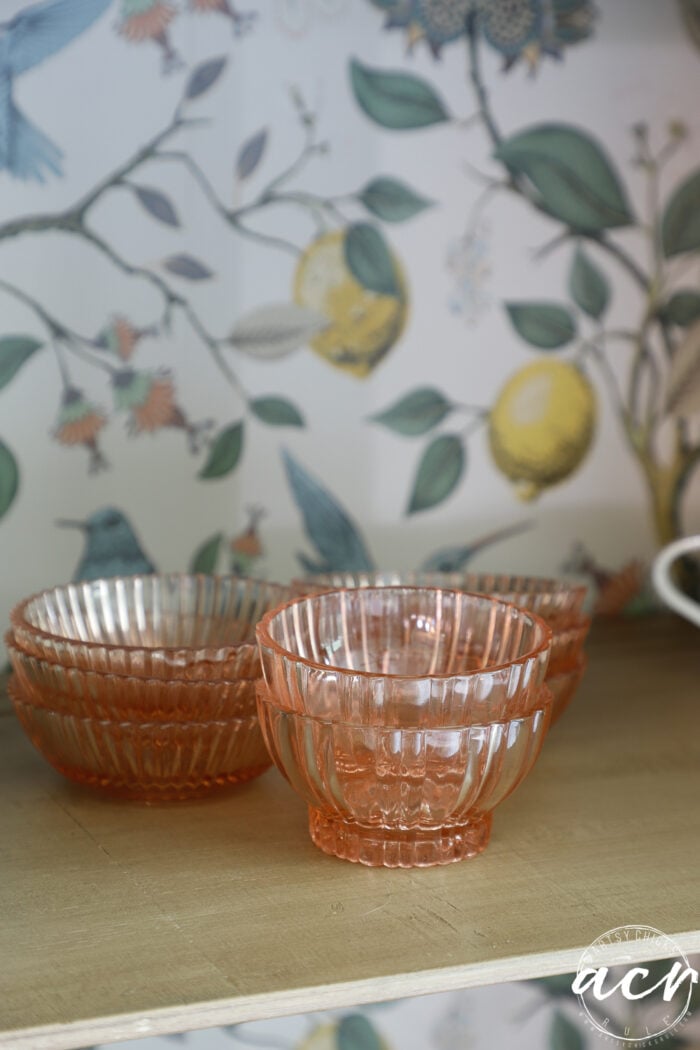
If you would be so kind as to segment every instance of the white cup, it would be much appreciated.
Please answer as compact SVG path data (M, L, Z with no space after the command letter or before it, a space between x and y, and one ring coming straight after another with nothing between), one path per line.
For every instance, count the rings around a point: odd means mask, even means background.
M700 551L700 535L680 539L664 547L657 556L652 567L652 578L654 587L658 595L667 605L694 624L700 627L700 605L682 593L673 581L671 574L673 563L684 554L695 551Z

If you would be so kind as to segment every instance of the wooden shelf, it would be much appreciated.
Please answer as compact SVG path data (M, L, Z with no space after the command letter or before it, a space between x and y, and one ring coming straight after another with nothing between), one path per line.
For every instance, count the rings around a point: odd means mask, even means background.
M4 700L0 721L0 1046L33 1050L66 1048L443 990L572 971L584 946L613 926L634 922L656 926L689 951L700 950L698 879L700 868L700 633L675 619L657 618L598 626L589 645L590 668L573 707L552 733L532 777L495 813L493 842L480 858L444 868L406 871L370 870L323 856L307 839L305 808L275 772L224 797L196 803L152 806L105 801L64 781L48 767L26 741Z

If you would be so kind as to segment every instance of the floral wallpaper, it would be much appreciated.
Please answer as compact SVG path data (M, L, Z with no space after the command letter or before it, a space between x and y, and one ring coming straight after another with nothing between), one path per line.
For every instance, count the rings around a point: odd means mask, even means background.
M700 77L697 4L593 3L588 0L280 0L46 0L32 5L9 0L0 53L4 90L0 118L0 540L8 566L2 603L53 580L151 568L193 568L272 575L379 566L481 567L575 573L590 579L599 612L644 607L645 566L657 545L700 525L700 286L700 191L693 87Z

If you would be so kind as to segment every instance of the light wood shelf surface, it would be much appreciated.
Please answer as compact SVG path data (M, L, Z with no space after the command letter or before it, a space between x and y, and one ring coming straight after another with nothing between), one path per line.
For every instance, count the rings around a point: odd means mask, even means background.
M594 939L617 924L646 923L672 936L688 951L700 951L700 633L683 623L664 617L596 626L589 645L590 667L574 705L552 732L538 765L526 783L495 813L492 843L481 858L442 868L405 871L367 869L327 857L311 846L304 807L275 771L223 797L195 803L152 806L105 801L64 781L32 750L3 699L0 725L0 1046L25 1050L58 1049L575 970L580 953Z

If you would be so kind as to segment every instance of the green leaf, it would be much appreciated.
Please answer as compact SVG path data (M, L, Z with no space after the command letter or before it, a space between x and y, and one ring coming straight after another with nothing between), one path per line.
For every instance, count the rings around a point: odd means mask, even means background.
M298 507L303 517L306 534L322 559L320 563L313 564L303 554L298 556L306 571L314 572L353 571L372 571L374 564L358 527L330 493L297 462L286 450L283 459L289 484Z
M173 227L179 227L181 224L176 210L169 198L159 190L151 187L132 185L132 189L137 198L146 211L163 224Z
M303 417L298 410L291 402L279 397L261 397L251 402L250 406L252 411L261 421L273 426L296 426L301 427L305 425Z
M584 1050L585 1042L578 1028L560 1011L555 1011L549 1033L549 1050Z
M662 218L661 231L663 250L667 258L684 252L695 251L700 248L700 170L695 172L684 181L672 195L666 207Z
M360 107L370 118L383 127L398 130L421 128L450 120L450 116L445 104L428 82L418 77L401 72L388 72L369 68L356 60L350 60L351 83L355 97Z
M401 398L386 410L370 418L399 434L406 436L418 436L426 433L441 422L454 406L436 389L426 387L417 389Z
M513 302L505 304L510 319L517 333L532 346L549 350L561 348L571 342L576 333L575 321L568 309L557 304L544 301L540 302L520 303Z
M223 533L219 532L208 539L199 547L193 556L190 566L190 572L195 573L201 573L209 575L214 573L219 559L220 551L223 540Z
M375 227L366 223L357 223L348 227L344 242L344 251L346 264L357 281L364 287L379 294L388 295L400 299L401 293L392 256L381 232Z
M660 314L662 320L686 328L700 318L700 293L692 291L681 290L673 295L661 309Z
M368 1018L362 1014L356 1013L345 1016L339 1021L336 1036L337 1050L384 1050L384 1045L374 1026Z
M207 92L219 78L223 72L227 63L227 58L223 56L206 61L195 68L190 76L185 89L184 96L185 100L192 100Z
M17 493L19 485L19 469L14 456L8 447L0 440L0 519L6 514L13 502Z
M44 344L30 336L11 335L0 338L0 389L6 386L23 365Z
M419 464L407 513L410 514L431 508L443 502L455 489L463 474L466 461L465 452L461 439L455 435L444 435L434 439L425 450Z
M434 202L418 194L403 182L389 177L378 177L367 184L362 191L358 194L358 198L370 212L380 219L389 222L401 222L414 216L434 204Z
M600 319L608 307L610 298L610 289L607 279L600 269L591 261L581 247L578 247L574 256L569 279L569 288L571 296L581 310L596 320Z
M583 132L571 126L553 123L533 126L502 142L493 155L505 164L511 174L526 177L538 191L541 208L576 230L594 232L631 224L634 220L625 189L609 157L600 144Z
M198 476L203 479L220 478L232 472L238 464L243 448L244 427L242 422L238 422L223 430L217 437L211 446L207 460Z

